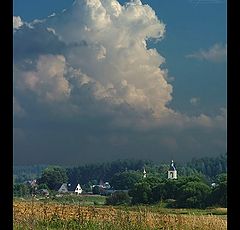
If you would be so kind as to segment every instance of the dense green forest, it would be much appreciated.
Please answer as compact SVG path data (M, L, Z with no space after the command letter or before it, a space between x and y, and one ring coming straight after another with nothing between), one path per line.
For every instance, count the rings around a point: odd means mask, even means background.
M163 178L167 177L166 176L166 172L169 167L169 162L160 164L157 164L151 161L127 159L128 160L119 160L111 162L88 164L76 167L61 167L66 169L68 179L72 183L79 182L79 180L82 184L91 183L99 183L100 180L105 181L110 181L113 176L117 173L134 170L135 171L142 172L144 166L146 169L148 174L154 175L158 175ZM214 180L218 174L227 172L227 154L222 154L215 157L206 157L197 159L193 159L187 163L181 164L175 163L179 175L184 176L189 176L197 174L201 174L209 180ZM35 179L40 177L43 170L49 166L47 165L35 165L31 166L15 166L13 171L14 179L14 183L21 183L25 181Z
M194 169L210 178L212 178L221 173L226 173L227 171L227 154L223 154L214 158L212 157L206 157L198 159L192 159L191 161L186 164L188 168Z
M44 169L48 167L48 165L44 164L40 165L36 165L26 166L13 166L13 182L17 184L19 183L23 183L25 181L32 180L37 178L40 177Z

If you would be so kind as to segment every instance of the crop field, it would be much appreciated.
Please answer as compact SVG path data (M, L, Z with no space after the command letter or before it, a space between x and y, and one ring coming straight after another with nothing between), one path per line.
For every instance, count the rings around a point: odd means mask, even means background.
M119 209L107 206L100 207L88 206L83 206L72 204L46 203L46 202L32 202L28 201L24 202L19 202L14 202L14 229L117 229L115 230L122 229L226 229L226 219L224 219L214 215L174 214L168 214L158 213L156 210L152 211L149 209L135 208L133 212L123 208Z
M117 208L110 206L82 206L79 204L66 204L54 202L38 201L31 200L33 201L14 201L13 205L14 225L14 229L19 230L26 230L31 229L36 230L45 229L43 230L63 229L70 230L74 229L99 230L97 229L108 230L155 230L159 229L174 230L185 230L196 229L201 230L205 229L210 230L223 230L227 229L227 219L220 215L204 214L193 214L165 213L145 207L136 207L132 209L124 208Z

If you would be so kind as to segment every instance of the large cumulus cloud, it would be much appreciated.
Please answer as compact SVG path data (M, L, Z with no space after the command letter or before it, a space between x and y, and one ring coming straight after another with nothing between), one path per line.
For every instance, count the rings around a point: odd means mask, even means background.
M147 48L147 39L153 39L160 40L164 38L165 26L157 17L154 11L150 6L142 4L140 0L133 0L122 6L115 0L76 0L69 9L40 20L35 20L29 23L22 21L20 17L14 17L14 83L15 123L16 129L28 135L32 143L25 143L16 137L15 144L16 157L24 156L33 159L33 155L40 161L41 157L50 157L54 161L58 155L62 160L67 153L78 159L84 159L88 161L98 159L127 157L132 154L132 157L148 157L147 152L143 153L141 149L151 152L152 159L159 159L170 152L183 152L187 150L189 154L194 152L193 146L204 145L207 140L199 138L207 130L211 138L210 151L223 149L224 143L224 136L214 143L216 130L225 130L225 113L212 117L202 114L196 117L190 117L175 111L168 106L172 98L172 85L168 82L167 70L160 66L166 61L156 50ZM189 138L192 129L197 130L201 133ZM34 155L34 146L41 146L41 155L38 150ZM159 155L159 149L165 150Z

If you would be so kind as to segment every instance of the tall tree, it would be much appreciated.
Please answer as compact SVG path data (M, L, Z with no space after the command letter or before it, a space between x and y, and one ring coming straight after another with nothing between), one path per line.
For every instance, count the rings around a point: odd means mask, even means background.
M177 203L178 207L197 208L205 208L208 204L208 198L210 194L211 190L209 186L206 184L202 182L190 181L180 187L178 191Z
M127 171L119 173L118 173L113 176L110 181L110 185L115 189L125 189L123 190L131 189L133 188L135 183L139 182L142 177L142 174L140 172L134 171Z
M66 169L63 168L58 166L47 167L43 172L42 175L37 181L38 184L45 184L47 185L49 189L54 190L58 189L59 186L63 183L64 183L68 182L68 178L66 173Z

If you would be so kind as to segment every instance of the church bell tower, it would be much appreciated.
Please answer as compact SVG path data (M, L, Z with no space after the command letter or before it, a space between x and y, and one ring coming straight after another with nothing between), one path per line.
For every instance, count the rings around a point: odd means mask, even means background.
M173 161L172 159L169 170L168 171L168 179L177 179L177 171Z

